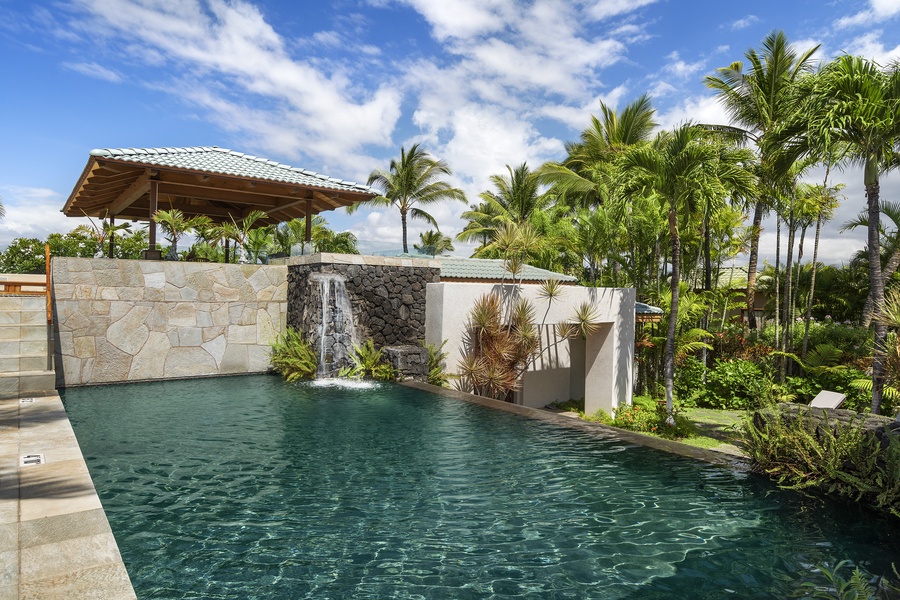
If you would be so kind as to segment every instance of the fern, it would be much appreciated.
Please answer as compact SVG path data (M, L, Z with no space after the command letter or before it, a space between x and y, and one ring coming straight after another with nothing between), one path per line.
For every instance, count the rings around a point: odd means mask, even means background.
M375 347L373 340L369 339L363 345L354 345L352 359L355 366L340 370L340 377L352 377L380 381L393 381L396 376L393 366L384 359L381 349Z
M445 371L444 366L448 353L443 349L448 340L443 340L439 347L432 344L423 344L428 354L427 366L428 370L426 378L427 383L441 387L447 387L449 383L450 375Z
M314 379L317 371L317 356L308 343L296 329L288 328L281 334L272 346L271 363L275 371L279 373L289 382L305 379Z

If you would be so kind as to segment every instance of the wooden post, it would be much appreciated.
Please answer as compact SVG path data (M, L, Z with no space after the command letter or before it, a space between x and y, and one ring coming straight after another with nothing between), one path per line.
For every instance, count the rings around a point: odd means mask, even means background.
M224 261L226 264L229 263L230 245L230 241L227 237L225 240L224 253Z
M110 215L110 232L109 239L108 258L112 259L114 256L115 239L114 226L115 223L114 216Z
M149 215L150 219L149 226L149 249L154 252L157 248L156 243L156 234L157 232L156 223L152 216L157 212L158 198L158 186L159 182L156 180L152 180L148 183L150 184L149 195Z
M45 284L46 298L47 320L48 324L52 322L51 284L51 271L50 248L49 244L45 244L45 266L46 280Z
M312 201L307 199L305 213L306 211L305 234L305 243L311 243L312 221Z

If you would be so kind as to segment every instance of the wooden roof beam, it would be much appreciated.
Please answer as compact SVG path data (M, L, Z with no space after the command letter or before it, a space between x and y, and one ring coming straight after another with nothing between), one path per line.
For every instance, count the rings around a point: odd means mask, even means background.
M337 208L345 206L339 202L335 199L333 199L318 191L313 190L313 194L314 198L324 203L333 208Z
M150 186L150 180L153 174L152 169L145 169L143 173L125 190L110 204L108 213L113 216L117 215L124 209L131 205L140 197L149 192Z

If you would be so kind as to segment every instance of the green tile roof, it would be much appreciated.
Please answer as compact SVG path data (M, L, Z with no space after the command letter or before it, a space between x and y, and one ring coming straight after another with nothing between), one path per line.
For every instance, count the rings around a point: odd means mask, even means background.
M310 187L377 194L378 192L365 185L334 178L301 168L291 166L274 161L214 146L188 147L95 149L90 152L91 156L141 164L263 180L303 185Z
M486 259L451 257L435 257L441 264L441 278L461 279L502 280L511 280L512 276L506 269L502 260L498 259ZM577 282L577 278L566 274L558 273L528 265L524 265L520 274L515 277L524 281L543 281L549 279L556 279L566 282Z

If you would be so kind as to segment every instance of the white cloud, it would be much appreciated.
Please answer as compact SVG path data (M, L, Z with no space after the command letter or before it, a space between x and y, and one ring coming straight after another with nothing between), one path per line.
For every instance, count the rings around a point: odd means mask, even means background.
M732 30L739 30L744 29L753 25L760 21L759 17L751 14L746 16L731 23L728 27Z
M686 62L680 58L679 53L673 51L667 56L668 62L664 68L663 72L681 79L686 79L693 76L705 68L706 60L701 60L691 63Z
M677 105L666 111L657 115L660 129L670 129L688 121L695 123L712 124L728 124L729 120L726 112L718 101L712 96L696 96L686 98Z
M168 82L178 95L209 111L208 118L249 138L260 150L282 152L294 157L305 156L346 169L353 166L359 150L366 144L390 145L390 134L400 114L400 95L387 81L372 91L363 91L339 71L324 73L307 62L296 60L288 54L283 40L265 20L257 8L243 1L213 0L202 6L197 2L139 3L127 0L77 0L88 16L72 25L84 31L151 48L170 65L191 75L184 81ZM326 34L323 43L330 43Z
M642 7L655 3L657 0L598 0L593 6L589 7L588 12L595 20L602 20L632 12Z
M35 238L44 240L48 234L56 232L63 233L69 232L80 224L88 223L87 219L66 217L60 211L65 201L58 192L45 188L8 185L0 188L0 194L7 215L0 221L0 248L6 248L14 238Z
M436 2L429 0L404 0L411 6L417 10L429 23L432 27L435 38L442 41L452 38L466 39L474 36L490 34L502 30L513 14L513 2L509 0L443 0Z
M870 8L842 18L835 23L836 28L844 28L868 25L879 20L883 20L891 18L900 13L900 1L896 0L870 0L869 4Z
M100 65L94 62L82 63L68 63L63 63L63 67L90 77L116 83L121 81L121 76L116 72Z
M886 65L894 60L900 59L900 45L890 48L886 48L881 40L882 30L875 30L861 36L852 40L847 48L847 52L853 54L862 56L870 59L882 65Z

